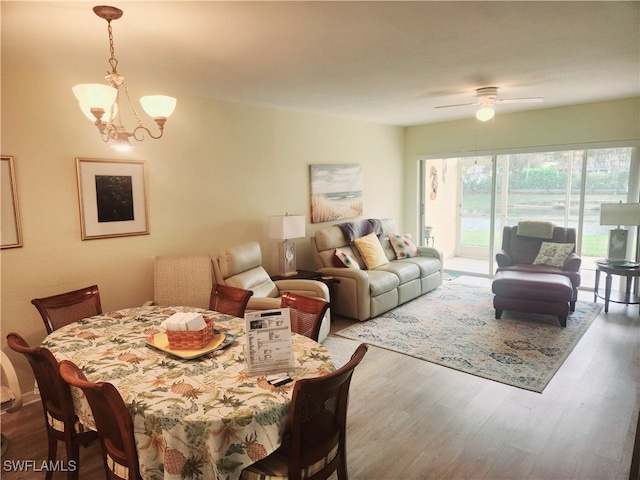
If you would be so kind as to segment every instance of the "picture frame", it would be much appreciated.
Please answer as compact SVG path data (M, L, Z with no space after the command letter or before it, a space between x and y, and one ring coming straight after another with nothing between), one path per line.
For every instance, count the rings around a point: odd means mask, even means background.
M363 215L363 185L362 166L358 164L329 164L325 165L310 165L311 197L310 215L312 224L357 217Z
M0 190L1 220L0 243L2 249L11 248L22 247L22 234L18 204L18 200L15 176L14 159L12 156L0 156L1 161L0 172Z
M147 198L146 166L144 161L76 158L77 176L81 226L81 239L85 240L149 234Z

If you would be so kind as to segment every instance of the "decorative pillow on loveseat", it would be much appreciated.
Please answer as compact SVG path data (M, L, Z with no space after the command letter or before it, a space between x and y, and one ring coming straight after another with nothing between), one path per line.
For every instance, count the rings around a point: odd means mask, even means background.
M396 259L401 259L413 257L419 256L417 247L414 242L412 238L411 234L405 234L401 235L397 234L390 234L388 236L391 245L396 255Z
M356 269L360 269L360 267L356 260L348 253L343 250L339 249L335 249L334 256L340 261L342 265L348 268Z
M533 262L534 265L548 265L563 268L565 261L574 248L574 243L562 243L542 242L539 252Z
M385 254L379 239L374 233L371 233L362 237L354 239L354 243L369 270L388 263L389 261Z

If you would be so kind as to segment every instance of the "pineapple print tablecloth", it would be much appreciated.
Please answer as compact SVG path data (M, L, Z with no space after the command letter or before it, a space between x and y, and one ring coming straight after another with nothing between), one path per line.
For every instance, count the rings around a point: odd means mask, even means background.
M146 479L237 479L244 467L268 455L278 447L286 420L294 383L274 388L262 377L247 377L244 356L244 320L215 312L185 307L139 307L92 317L64 327L52 333L44 340L43 345L51 350L58 360L67 359L77 364L91 381L105 381L115 385L132 413L142 476ZM177 311L198 311L215 321L215 329L235 335L235 342L226 348L193 360L185 360L153 348L146 343L147 338L161 331L158 327L163 320ZM326 349L309 338L293 334L296 369L289 374L294 379L324 375L335 369ZM73 389L75 406L82 423L94 425L90 407L80 391Z

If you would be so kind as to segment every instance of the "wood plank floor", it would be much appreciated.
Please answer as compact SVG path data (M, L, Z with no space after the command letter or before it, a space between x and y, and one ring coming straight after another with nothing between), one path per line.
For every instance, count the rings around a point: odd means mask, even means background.
M607 479L628 480L640 400L640 317L637 306L611 304L609 314L601 313L541 395L480 378L372 346L354 375L351 388L348 433L348 469L351 480L402 479ZM47 457L41 406L35 403L14 414L2 414L2 430L10 439L8 451L3 457L2 480L44 478L44 474L9 472L4 468L7 460L28 459L42 460ZM81 449L82 460L81 479L103 478L99 445ZM349 320L336 318L331 328L333 332L352 324ZM580 291L581 300L593 301L593 293ZM57 473L54 478L65 479L65 474ZM474 278L473 283L489 280Z

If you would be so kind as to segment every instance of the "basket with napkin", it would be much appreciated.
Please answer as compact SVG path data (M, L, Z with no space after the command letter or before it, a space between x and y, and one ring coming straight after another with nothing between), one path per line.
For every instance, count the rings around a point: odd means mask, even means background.
M204 348L214 337L214 322L210 319L205 319L201 313L193 312L179 312L172 315L161 323L161 327L165 327L169 346L173 350L196 350Z

